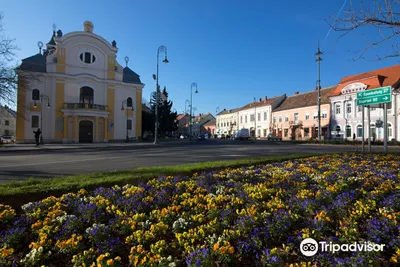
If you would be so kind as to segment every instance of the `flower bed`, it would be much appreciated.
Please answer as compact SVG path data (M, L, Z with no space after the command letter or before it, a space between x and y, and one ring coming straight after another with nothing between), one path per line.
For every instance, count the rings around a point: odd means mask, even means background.
M347 264L355 266L395 264L400 261L400 189L399 179L400 157L393 155L375 155L343 154L316 157L271 164L213 171L196 174L191 177L159 177L141 185L98 189L91 192L81 191L64 195L60 198L50 197L41 201L24 205L21 214L17 214L10 206L0 205L0 266L193 266L312 266L305 263L310 262L319 266L331 266ZM312 257L303 256L299 249L300 242L307 237L330 242L345 243L369 241L386 245L383 252L342 252L333 254L322 252Z

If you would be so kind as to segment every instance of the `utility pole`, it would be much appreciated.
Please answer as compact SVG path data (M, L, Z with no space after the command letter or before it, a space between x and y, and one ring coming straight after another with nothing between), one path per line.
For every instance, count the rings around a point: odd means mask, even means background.
M320 93L321 89L320 70L320 63L322 60L323 59L319 56L323 54L324 53L320 51L319 40L318 41L318 50L316 54L315 54L317 57L316 61L318 62L318 81L317 79L318 85L318 141L320 144L321 140L321 100Z

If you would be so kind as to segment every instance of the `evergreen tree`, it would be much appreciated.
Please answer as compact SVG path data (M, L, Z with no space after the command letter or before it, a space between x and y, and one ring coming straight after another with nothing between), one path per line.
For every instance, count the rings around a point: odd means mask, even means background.
M173 101L168 101L168 93L165 86L163 90L164 91L160 92L159 98L158 115L159 126L158 131L160 135L170 135L174 131L178 130L178 125L176 121L177 116L177 112L172 112ZM155 122L156 95L157 93L152 93L150 102L151 108L151 113L153 116Z

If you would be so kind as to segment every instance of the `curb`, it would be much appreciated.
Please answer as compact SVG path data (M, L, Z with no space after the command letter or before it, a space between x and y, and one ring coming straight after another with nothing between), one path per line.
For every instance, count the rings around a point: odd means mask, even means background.
M37 148L33 147L24 149L10 149L6 148L4 149L0 148L0 155L4 153L8 153L35 152L42 152L57 151L64 150L71 151L94 150L131 150L160 147L173 145L178 146L189 144L191 142L179 143L174 143L166 142L162 143L155 144L151 143L139 145L114 146L97 146L99 147L93 146L71 147L65 146L67 147L58 147L54 148L50 147L45 147Z

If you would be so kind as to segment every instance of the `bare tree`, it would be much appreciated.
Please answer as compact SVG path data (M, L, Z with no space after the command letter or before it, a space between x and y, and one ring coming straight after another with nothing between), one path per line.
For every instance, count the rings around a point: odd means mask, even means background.
M0 103L7 104L15 104L16 100L16 93L17 75L14 69L16 67L13 62L14 56L15 56L14 52L17 48L14 44L15 39L7 38L4 34L4 30L2 24L3 15L0 12Z
M388 58L400 57L400 53L398 41L400 31L400 0L371 0L367 1L361 0L350 0L350 7L344 10L343 11L341 16L334 16L332 15L326 20L332 29L339 32L343 32L339 39L344 36L357 30L360 30L365 40L366 44L359 52L359 56L355 59L366 59L365 55L368 50L381 46L386 46L387 50L385 54L376 56L379 61ZM366 33L367 29L372 31ZM377 32L377 37L370 35L375 35Z

